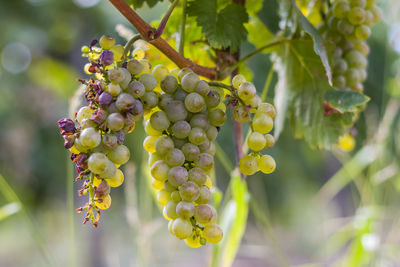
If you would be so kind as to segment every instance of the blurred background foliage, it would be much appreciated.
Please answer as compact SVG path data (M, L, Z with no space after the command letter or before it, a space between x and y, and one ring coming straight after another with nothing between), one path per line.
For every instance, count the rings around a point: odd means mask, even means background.
M16 1L0 0L0 126L0 266L43 266L47 263L54 266L204 266L211 261L216 266L228 266L234 255L222 254L211 246L192 250L168 234L167 226L149 191L150 187L144 165L146 158L142 148L144 133L140 122L128 141L133 156L130 164L126 167L127 177L125 185L113 194L113 205L104 215L99 230L81 224L82 217L73 211L83 203L73 191L72 167L57 128L57 120L68 113L69 102L78 86L76 78L84 76L82 68L86 60L81 57L80 48L104 33L117 37L114 25L121 24L130 27L125 19L106 0L24 0ZM383 21L375 26L369 42L371 49L365 92L372 99L354 129L356 144L352 151L344 152L336 148L332 152L312 150L302 140L294 140L287 126L271 153L278 163L275 173L267 176L260 174L247 178L247 186L230 174L234 160L231 123L227 123L218 138L219 145L225 153L217 159L216 174L218 187L235 201L224 210L223 223L229 225L233 219L238 223L232 229L228 244L239 242L248 207L249 213L245 233L232 266L400 266L400 196L400 134L400 3L396 0L383 0L378 3L384 11ZM271 68L271 63L267 54L259 54L248 61L246 66L241 66L261 93ZM277 1L265 0L258 14L259 20L271 29L278 29L279 18L276 13ZM165 0L150 9L146 4L137 11L149 22L159 19L169 6ZM196 31L188 33L188 54L202 58L201 45L189 46L196 36ZM240 54L245 55L256 49L252 43L244 42ZM273 75L267 100L272 101L277 77ZM166 61L152 49L154 64ZM176 42L167 25L167 33L173 46ZM180 23L172 16L171 25ZM223 257L217 262L216 255Z

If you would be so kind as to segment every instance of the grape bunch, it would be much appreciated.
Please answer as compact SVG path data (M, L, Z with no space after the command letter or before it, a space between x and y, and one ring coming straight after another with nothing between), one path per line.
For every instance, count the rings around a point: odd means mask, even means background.
M275 109L270 103L261 103L261 99L256 93L256 88L251 82L247 82L244 76L239 74L233 77L232 82L233 87L231 104L234 106L232 113L233 118L240 123L249 123L251 131L246 141L248 148L252 150L250 153L242 157L239 162L239 170L246 175L252 175L259 171L268 174L272 173L275 169L276 165L275 160L269 155L265 155L261 154L260 150L271 148L275 143L274 137L270 134L267 134L273 129L273 119L275 116ZM254 113L253 119L250 114Z
M365 40L371 35L371 27L381 19L382 13L381 9L375 4L376 0L336 0L331 6L327 15L327 22L321 24L322 33L328 41L333 44L334 50L332 54L331 60L333 68L333 86L338 89L345 90L363 91L363 83L367 77L367 57L369 53L369 47Z

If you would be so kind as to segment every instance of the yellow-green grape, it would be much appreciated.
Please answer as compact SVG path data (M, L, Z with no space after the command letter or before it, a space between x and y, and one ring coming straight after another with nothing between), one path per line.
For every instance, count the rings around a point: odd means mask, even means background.
M264 113L268 115L272 118L275 118L276 112L274 106L268 103L261 103L258 107L256 113L257 114L259 114Z
M245 82L241 84L238 89L238 94L241 99L245 101L249 100L256 95L256 89L252 83L248 82Z
M114 163L109 160L108 159L107 165L104 171L100 175L101 178L106 179L114 177L116 173L116 167Z
M152 153L156 152L155 145L155 144L158 139L158 137L156 136L148 136L144 139L143 146L144 148L147 152Z
M156 161L161 160L162 160L162 159L161 155L159 155L156 153L149 153L148 163L151 168L152 166Z
M171 199L171 193L166 191L166 190L161 189L163 190L160 190L157 194L157 201L163 206L165 206Z
M207 204L199 204L195 209L194 213L194 217L196 220L198 222L203 225L213 224L216 220L217 216L217 213L215 209L211 205Z
M189 237L192 233L193 229L192 224L187 220L180 218L176 218L178 219L175 219L172 226L172 230L176 237L180 238L181 239L185 239Z
M89 53L90 50L88 46L84 45L86 46L82 46L81 48L81 52L84 53Z
M108 160L107 156L102 153L97 152L92 154L91 154L89 158L88 159L88 167L90 171L96 174L100 174L104 172L107 166L109 160Z
M182 89L189 93L194 92L196 89L197 85L200 81L200 79L197 74L196 74L193 72L189 72L183 76L181 80L181 83Z
M270 134L266 134L265 137L266 143L264 149L267 149L273 147L275 143L275 141L274 137Z
M186 74L194 72L193 71L193 70L189 68L185 67L185 68L180 69L178 73L178 77L181 82L182 80L182 79Z
M118 62L119 62L123 59L124 53L124 47L121 45L115 45L111 48L110 49L112 53L113 51L115 61Z
M232 84L234 88L238 89L241 84L245 82L246 82L246 78L243 75L239 74L237 75L235 75L232 80Z
M94 148L96 147L100 144L101 140L101 136L99 132L95 129L91 127L85 129L80 133L79 140L82 145L88 148Z
M176 207L176 211L179 217L180 217L184 219L188 219L194 215L195 211L195 206L193 203L193 202L180 201L177 205Z
M115 174L113 178L107 179L108 184L112 187L118 187L122 184L124 180L124 176L123 172L119 169L117 169Z
M168 225L168 229L170 233L174 235L173 228L172 228L174 220L169 220Z
M153 76L155 77L158 82L160 82L163 78L169 74L169 71L167 67L163 65L159 64L154 67L152 71Z
M260 113L255 115L252 123L254 130L260 133L265 134L271 131L273 127L273 120L269 115Z
M159 181L164 182L168 179L168 174L170 170L169 166L162 160L158 160L153 164L151 166L151 174L153 178Z
M150 136L160 136L162 135L162 131L158 131L151 127L150 121L146 121L145 124L145 128L144 126L146 134Z
M355 34L356 38L360 40L364 40L368 38L369 37L371 33L371 29L368 26L364 25L359 25L361 26L357 26L355 30Z
M258 168L258 166L257 159L253 156L249 154L242 157L239 162L239 168L240 172L246 175L252 175L257 172Z
M108 85L107 89L106 89L108 93L115 97L116 96L118 96L121 92L122 90L119 84L114 84L112 83Z
M193 232L189 237L185 239L185 242L189 247L193 248L197 248L202 246L200 239L201 240L200 234L199 236L194 230Z
M223 237L223 232L221 228L218 225L214 224L209 224L211 225L206 225L203 232L204 237L208 243L215 244L221 241Z
M142 74L143 73L149 73L151 69L151 65L147 59L140 59L139 61L143 66Z
M237 105L233 110L232 115L235 120L240 123L246 123L249 119L249 111L248 111L246 106L241 105Z
M252 132L249 136L247 142L249 148L254 151L259 151L263 149L264 149L266 142L264 135L258 132Z
M143 59L145 56L145 51L141 48L135 48L132 53L132 57L138 60Z
M110 196L111 195L107 195L103 198L99 199L96 200L96 204L95 204L97 208L104 210L108 209L110 207L112 200Z
M159 190L163 189L164 187L164 183L160 181L153 178L152 179L152 185L154 189Z
M167 203L164 207L163 211L167 218L174 219L178 218L176 211L177 202L176 204L175 202L171 200L167 202Z
M269 174L273 172L275 170L276 166L275 160L269 155L262 155L258 160L258 166L261 172L266 173L264 174Z
M87 106L83 106L85 107L80 108L78 112L77 111L76 120L77 120L80 125L84 119L87 119L91 118L92 114L93 114L93 110L89 107Z
M116 40L114 38L104 35L102 36L101 37L99 41L100 46L105 49L111 49L115 44Z
M110 151L107 155L110 160L116 164L121 165L125 164L129 159L130 157L130 152L128 148L124 145L118 145L114 150Z

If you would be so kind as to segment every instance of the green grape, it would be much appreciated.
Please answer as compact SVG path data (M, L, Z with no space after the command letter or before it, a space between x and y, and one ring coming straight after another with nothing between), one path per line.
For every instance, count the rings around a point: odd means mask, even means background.
M210 200L212 196L211 192L207 186L204 185L200 187L200 193L199 197L196 201L197 204L207 204Z
M115 103L118 110L122 112L125 112L131 109L133 106L135 102L135 99L129 94L127 93L123 93L119 95Z
M76 119L80 125L84 119L90 119L92 116L94 110L87 106L83 106L85 107L81 107L77 113L76 118Z
M169 128L170 122L165 112L163 111L158 111L154 113L153 113L150 118L150 123L152 128L158 131L163 131Z
M207 127L206 132L207 137L210 141L214 141L216 138L218 134L218 129L215 127L210 125L210 126Z
M353 7L358 7L365 8L366 6L366 0L350 0L350 6Z
M100 144L101 140L101 136L99 132L95 129L90 127L85 129L80 133L79 140L82 145L88 148L94 148L98 146Z
M258 165L257 160L254 156L250 155L246 155L242 157L239 162L239 166L240 172L246 175L252 175L257 172L258 168Z
M336 58L338 59L335 59L333 67L333 72L336 74L341 74L345 73L348 68L348 64L347 63L344 59L340 58Z
M200 77L199 79L198 75L193 72L189 72L182 77L181 81L181 85L183 90L189 93L195 91L198 83L200 82Z
M382 11L378 6L374 5L372 5L370 9L370 10L372 13L374 17L373 21L373 25L374 24L380 21L382 16Z
M205 141L198 146L201 153L206 153L210 147L211 143L206 137Z
M218 225L214 224L209 224L211 225L206 225L203 232L205 240L210 243L212 244L215 244L221 241L223 237L223 233L221 228Z
M178 83L177 79L174 76L170 75L166 75L161 81L160 86L161 88L165 93L172 94L176 91L178 87Z
M347 84L347 86L351 87L355 86L359 83L361 79L360 80L360 75L358 70L353 68L350 68L346 71L345 76Z
M246 123L249 119L249 111L248 111L246 106L241 105L237 105L233 110L232 115L235 120L240 123Z
M366 10L365 13L365 19L364 24L367 26L372 26L374 23L374 15L370 10Z
M188 114L186 109L185 106L182 101L174 100L175 101L171 101L166 107L165 111L168 118L171 122L175 122L185 120Z
M276 112L276 111L273 105L269 103L261 103L257 109L256 115L259 114L263 113L266 114L272 118L275 118Z
M246 78L243 75L239 74L237 75L235 75L232 80L232 84L235 89L237 89L241 86L240 85L246 82Z
M261 113L257 113L254 117L252 124L255 131L260 133L265 134L271 131L273 127L273 120L269 115Z
M89 148L88 148L80 143L79 138L76 138L74 142L73 148L74 147L80 152L85 153L87 152Z
M167 190L162 190L158 191L158 192L156 197L158 202L159 203L163 206L165 206L171 199L171 193L166 191Z
M152 153L156 152L155 145L156 140L157 142L158 137L156 136L148 136L144 139L143 143L143 147L147 152Z
M165 181L163 186L165 190L171 193L171 198L171 199L175 199L174 198L172 193L176 191L177 189L177 187L172 185L167 179L166 181ZM168 175L167 173L167 177L168 179ZM178 202L180 201L176 201L174 202Z
M256 95L256 89L252 83L248 82L245 82L241 84L238 89L238 94L241 99L245 101L248 100L249 100Z
M157 106L159 100L157 94L154 92L146 92L141 98L143 105L144 109L150 110L151 109Z
M275 169L276 165L275 160L269 155L262 155L258 160L258 166L261 172L268 174L272 173Z
M110 69L108 72L108 77L112 84L118 84L122 82L126 79L126 74L123 68L116 68L114 69Z
M339 76L334 76L332 80L333 84L333 87L344 90L346 87L346 78L342 75L337 75Z
M127 62L127 70L133 75L137 75L141 73L144 67L143 66L138 60L134 59L133 59Z
M179 191L173 191L171 194L171 198L175 203L179 203L182 199L179 193Z
M114 150L110 151L107 155L110 160L114 163L119 165L123 165L124 164L129 160L130 156L130 152L128 148L124 145L118 145Z
M210 126L209 124L207 115L203 114L195 114L190 120L190 126L193 128L199 128L206 129Z
M117 145L117 143L118 139L116 135L112 134L105 134L102 139L102 143L105 148L110 150L114 149Z
M217 107L221 101L221 97L220 96L216 91L212 90L211 89L207 95L206 95L204 99L207 106L210 109Z
M112 161L108 160L105 170L100 175L101 178L105 179L109 179L114 177L116 173L116 169L117 170L115 165Z
M122 129L124 127L125 121L124 117L119 113L111 113L107 118L107 122L106 120L107 126L108 128L113 131L118 131Z
M184 121L178 121L173 124L171 128L171 132L173 136L177 137L175 138L183 139L189 136L190 130L191 132L191 127L189 123L188 122L183 120Z
M217 217L217 213L216 211L211 205L207 204L200 204L195 208L194 217L196 220L198 222L203 225L213 224L216 221Z
M189 94L183 90L179 88L180 89L177 89L173 96L173 97L175 100L184 102L186 97Z
M169 74L169 71L167 67L163 65L160 64L155 66L152 71L153 76L155 77L157 81L161 81L163 78Z
M247 142L248 145L251 150L255 151L259 151L263 149L264 149L266 142L264 135L258 132L252 132L249 136Z
M162 136L157 139L155 143L155 150L158 154L163 155L174 148L174 143L172 139L170 137L166 136Z
M127 92L133 96L133 97L138 98L142 97L145 93L146 91L144 86L141 82L137 81L133 81L129 83L127 90Z
M210 154L206 153L200 153L198 158L194 161L195 165L200 168L207 172L207 173L211 171L214 166L214 160L212 156Z
M188 179L188 172L185 167L178 166L170 169L168 173L168 181L171 185L175 186L179 186L186 182Z
M371 29L368 26L364 25L359 25L361 26L357 26L355 30L355 35L357 39L361 40L365 40L369 37L371 33Z
M365 56L362 55L362 53L356 50L352 50L345 55L345 58L350 68L361 69L361 68L365 68L367 65L367 61L365 57Z
M226 115L224 111L220 109L215 109L210 111L208 116L209 122L212 126L222 126L226 121Z
M96 174L100 174L104 172L106 168L109 161L109 160L106 155L102 153L97 152L92 154L91 154L89 158L88 159L88 169L92 172Z
M176 212L176 209L177 203L173 202L175 201L169 200L171 201L168 201L166 205L165 205L163 210L165 215L169 218L171 219L175 219L179 217L178 216Z
M159 97L159 101L158 104L159 108L165 111L167 105L171 103L175 99L171 96L173 95L167 94L163 94Z
M139 82L141 82L144 86L147 92L152 91L157 85L157 81L155 77L151 74L145 73L146 74L142 74L139 78Z
M145 73L149 73L151 68L151 65L147 59L140 59L139 62L143 65L143 69L142 72Z
M185 143L181 148L186 160L189 161L193 161L197 159L199 157L200 151L199 147L191 143Z
M189 68L185 67L186 68L183 68L179 71L178 76L178 77L181 82L183 78L186 74L194 72L193 71L193 70Z
M170 169L168 165L162 160L157 160L151 166L151 167L150 171L153 178L159 181L164 182L168 179L168 175L170 171Z
M182 199L184 201L192 202L197 200L200 194L200 190L198 185L190 181L185 182L179 186L179 192Z
M212 142L210 142L210 146L207 152L205 152L213 156L216 154L216 148L214 143Z
M185 106L188 111L195 113L199 112L203 109L205 105L205 101L203 97L199 94L195 92L188 94L185 100Z
M111 83L112 84L109 84L107 88L107 92L111 95L115 97L116 96L118 96L121 92L122 90L119 84L115 84Z
M195 205L191 202L181 201L177 204L176 208L176 212L178 216L184 219L188 219L194 215L195 209Z
M335 3L333 7L333 12L334 16L340 19L342 19L346 17L347 13L350 9L350 7L348 3L344 1L339 1Z
M338 21L337 28L338 32L344 35L348 35L352 34L354 30L354 26L346 19L342 19Z
M261 98L257 95L256 95L248 101L246 102L253 108L255 108L259 106L262 102Z
M161 155L160 155L156 153L150 153L148 160L148 163L151 168L154 164L156 162L159 160L163 160L162 159Z
M365 20L366 17L364 9L360 7L352 7L348 13L347 16L347 18L351 24L356 25L362 24Z
M181 218L178 218L174 220L172 227L172 231L176 237L180 238L181 239L185 239L189 237L192 233L193 229L192 224L187 220L185 220Z
M358 41L354 43L354 49L360 52L366 57L369 53L370 51L369 47L366 43L365 41Z
M150 121L146 121L145 124L145 128L144 126L146 134L152 136L158 136L162 135L162 131L155 130L155 129L151 127Z
M210 91L210 87L206 81L202 80L200 80L196 87L195 92L199 94L204 97L208 96L207 95Z
M200 186L204 185L207 179L207 173L202 169L198 167L193 167L195 168L191 168L188 172L188 180L193 182Z
M199 145L206 141L207 139L206 133L205 133L203 129L197 127L193 127L190 132L188 137L190 142L195 145Z
M182 149L183 146L188 142L187 138L183 139L175 138L177 137L173 136L171 137L174 142L175 148Z
M359 69L360 81L360 82L364 82L366 80L367 76L367 71L365 69L361 69L360 71Z
M102 36L101 37L99 41L100 46L105 49L111 49L115 44L116 40L114 38L104 35Z

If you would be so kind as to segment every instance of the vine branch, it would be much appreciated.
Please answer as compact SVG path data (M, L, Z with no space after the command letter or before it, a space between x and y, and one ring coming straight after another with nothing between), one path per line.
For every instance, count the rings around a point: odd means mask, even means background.
M120 13L137 29L139 33L142 37L142 39L150 43L154 46L170 59L180 68L188 67L192 69L194 72L211 80L217 79L217 73L215 68L211 68L199 65L186 58L181 55L164 40L160 37L156 38L156 30L153 28L140 17L124 0L109 0Z

